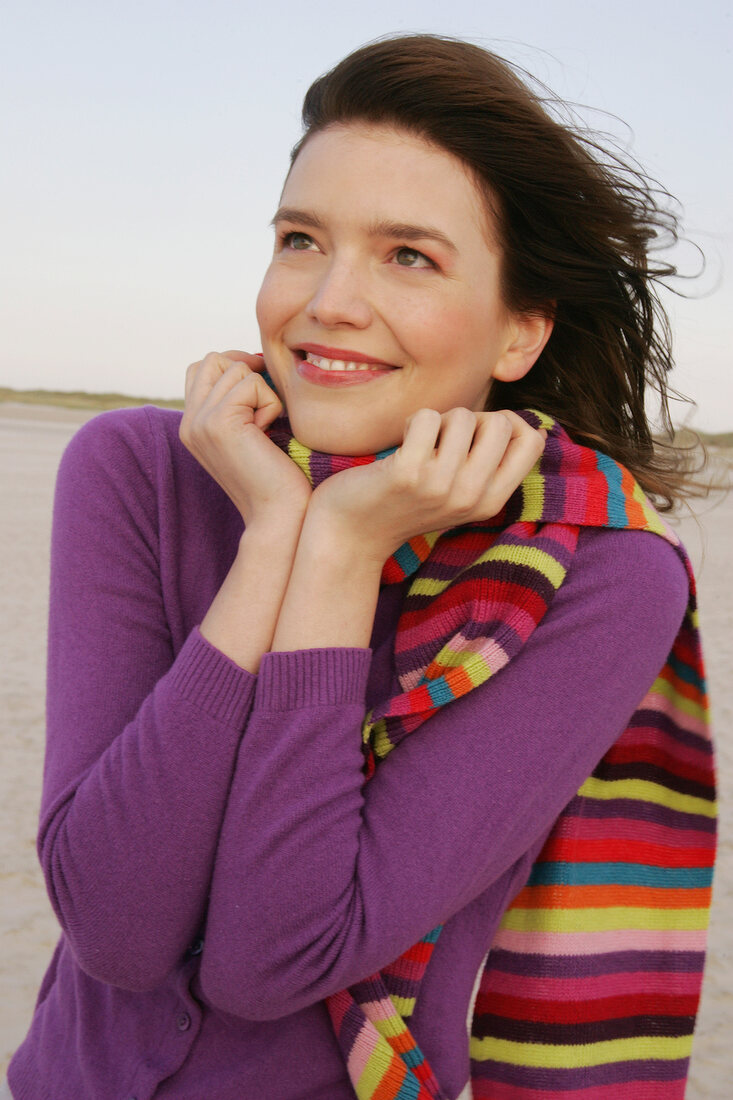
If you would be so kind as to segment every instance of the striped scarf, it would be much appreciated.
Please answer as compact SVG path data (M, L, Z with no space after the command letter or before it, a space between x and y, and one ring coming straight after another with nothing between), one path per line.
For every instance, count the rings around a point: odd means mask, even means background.
M413 537L385 563L382 580L389 584L413 577L402 609L394 652L402 691L366 716L363 732L367 780L384 757L438 709L488 680L513 658L544 616L571 564L581 526L651 531L671 542L686 565L690 589L688 610L666 663L625 730L557 820L525 886L505 912L481 977L469 1041L474 1100L679 1100L683 1098L702 976L716 832L714 773L692 571L680 541L653 510L629 472L604 455L573 443L558 424L541 413L523 412L526 421L549 432L543 457L499 514L489 522ZM408 1027L423 977L441 929L439 925L391 965L327 1000L332 1023L358 1100L447 1100ZM277 421L268 433L300 466L314 485L337 471L382 457L353 458L313 453L292 438L286 421Z

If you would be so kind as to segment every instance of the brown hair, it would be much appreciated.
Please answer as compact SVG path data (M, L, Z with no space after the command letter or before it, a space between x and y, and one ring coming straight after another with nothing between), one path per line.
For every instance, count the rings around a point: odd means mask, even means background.
M292 152L292 162L310 136L330 126L358 122L393 126L416 134L462 160L471 171L496 224L503 255L502 286L505 304L513 312L552 315L554 332L536 363L521 381L492 383L487 408L537 407L557 418L577 441L599 448L627 466L657 503L668 508L684 488L685 453L668 444L655 444L643 404L647 385L659 392L663 426L671 433L666 376L672 364L669 324L658 295L658 283L677 271L670 263L652 262L649 252L677 240L677 219L667 205L670 196L656 188L635 165L628 164L586 132L556 119L504 59L469 42L429 35L384 38L358 49L313 83L305 97L302 116L305 134Z

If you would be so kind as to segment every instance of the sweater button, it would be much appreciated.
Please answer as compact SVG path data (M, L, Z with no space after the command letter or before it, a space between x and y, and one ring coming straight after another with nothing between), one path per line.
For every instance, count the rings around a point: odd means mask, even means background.
M185 1012L181 1012L176 1019L176 1025L179 1031L184 1032L190 1028L191 1024L191 1018L189 1014Z

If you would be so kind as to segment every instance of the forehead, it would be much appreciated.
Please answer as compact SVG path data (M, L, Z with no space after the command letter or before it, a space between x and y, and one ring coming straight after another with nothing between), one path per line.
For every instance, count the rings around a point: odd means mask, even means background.
M391 127L362 124L333 126L312 135L302 147L287 177L281 200L282 205L310 206L323 216L342 207L348 208L354 216L389 216L404 221L427 221L445 228L480 229L484 237L493 243L496 239L494 221L481 192L474 182L470 170L460 159L411 132Z

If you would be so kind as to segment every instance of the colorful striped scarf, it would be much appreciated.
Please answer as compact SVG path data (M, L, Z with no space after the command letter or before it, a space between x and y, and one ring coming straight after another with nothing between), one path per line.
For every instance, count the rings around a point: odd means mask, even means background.
M666 663L625 730L557 820L525 886L505 912L480 981L470 1037L471 1076L474 1100L681 1100L683 1096L702 977L716 831L714 773L692 571L680 541L653 510L630 473L603 454L574 444L558 424L540 413L523 412L526 421L549 432L543 457L501 512L489 522L418 536L402 546L385 565L382 581L391 584L412 576L396 635L395 658L402 691L367 716L363 730L367 780L384 757L438 709L488 680L513 658L541 620L570 567L581 526L651 531L670 541L684 562L690 582L689 608ZM408 1028L420 985L441 930L438 926L387 968L326 1001L358 1100L448 1100ZM357 459L313 453L292 438L286 422L278 421L268 433L300 466L315 485L334 472L384 456Z

